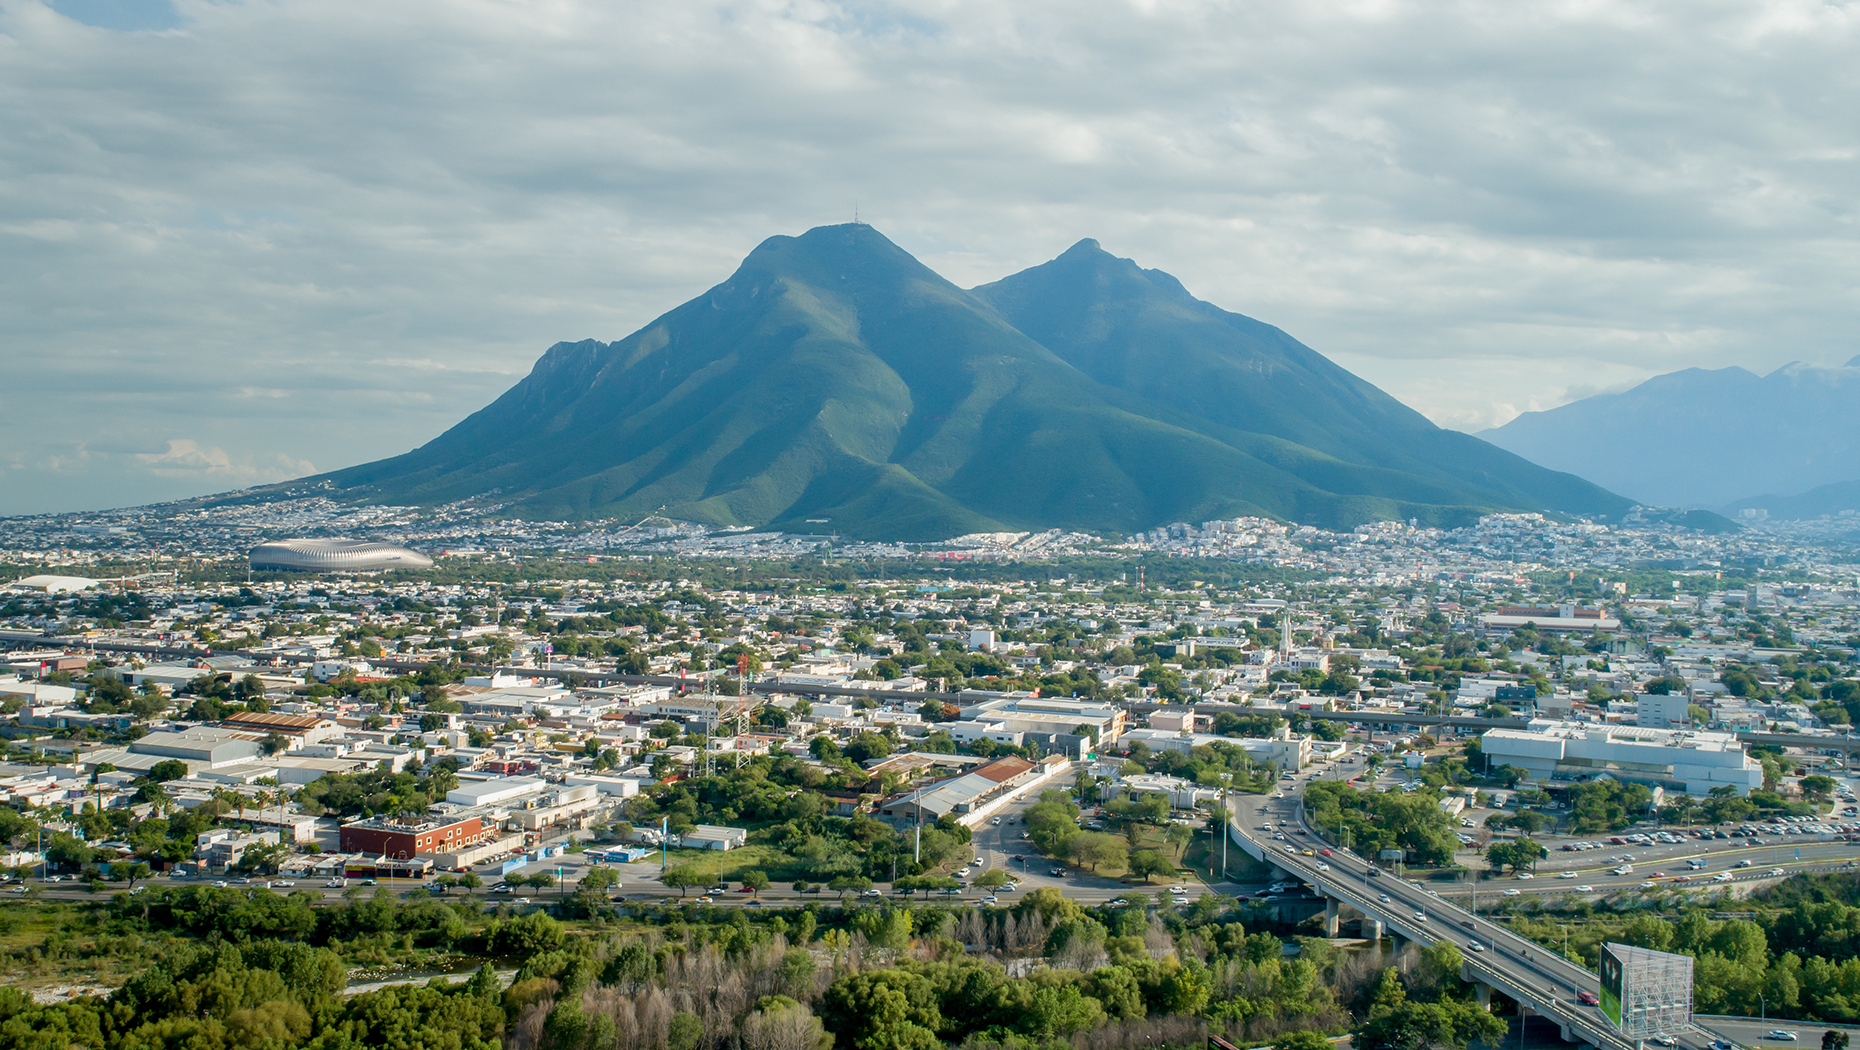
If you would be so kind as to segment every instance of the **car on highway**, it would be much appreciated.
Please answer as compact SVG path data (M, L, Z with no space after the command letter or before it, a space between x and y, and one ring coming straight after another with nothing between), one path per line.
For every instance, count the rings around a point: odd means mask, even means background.
M970 876L972 872L972 869L968 867L960 868L956 873L957 878L966 878Z
M1668 1035L1650 1036L1649 1041L1659 1046L1674 1047L1678 1045L1678 1041L1675 1037Z
M1557 877L1560 879L1574 879L1578 877L1577 873L1573 871L1567 871L1562 873Z
M1295 848L1289 845L1282 846L1282 848L1285 853L1290 854L1297 854Z
M1737 1050L1736 1046L1730 1042L1725 1040L1712 1040L1708 1045L1708 1050Z
M708 895L703 895L695 899L696 903L707 904L714 903L712 898ZM519 899L518 903L527 903L527 899Z
M707 892L711 894L720 894L728 892L728 887L724 885L718 885L710 888Z
M515 898L514 903L518 905L529 905L531 902L530 898L525 897Z
M1593 887L1584 883L1574 888L1576 892L1593 892Z
M1794 1042L1798 1040L1798 1035L1795 1031L1779 1030L1771 1030L1765 1034L1764 1038L1768 1040L1783 1041Z
M1324 848L1319 851L1320 855L1328 857L1333 855L1332 849Z
M1599 1000L1596 994L1585 990L1578 993L1578 1000L1585 1005L1599 1005Z
M1378 898L1380 902L1386 903L1390 902L1390 897L1386 894L1381 894Z
M1310 849L1305 849L1301 851L1303 856L1315 856L1315 852Z
M1330 871L1330 866L1326 863L1320 862L1317 866L1319 871Z
M1484 945L1480 942L1474 940L1468 942L1468 949L1474 952L1483 952L1486 950Z
M1419 922L1427 922L1427 917L1424 912L1417 911L1414 915L1415 920Z
M1508 897L1515 897L1521 895L1521 891L1515 888L1509 888L1503 891L1503 896Z
M1529 880L1534 878L1533 874L1529 872L1518 872L1515 877L1519 880Z

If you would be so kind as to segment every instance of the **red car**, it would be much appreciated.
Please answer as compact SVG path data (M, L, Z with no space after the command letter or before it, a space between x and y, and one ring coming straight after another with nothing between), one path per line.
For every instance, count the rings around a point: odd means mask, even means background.
M1321 855L1326 856L1333 856L1332 851L1328 848L1324 848L1319 851Z
M1580 1002L1585 1005L1598 1005L1599 1000L1596 994L1588 991L1580 991L1578 997Z

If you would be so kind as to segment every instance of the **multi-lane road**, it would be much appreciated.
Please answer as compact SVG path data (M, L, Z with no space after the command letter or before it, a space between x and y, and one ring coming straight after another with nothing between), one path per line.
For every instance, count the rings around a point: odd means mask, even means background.
M1383 919L1390 933L1425 944L1446 940L1458 945L1467 963L1467 975L1516 999L1530 1012L1562 1026L1583 1043L1620 1050L1630 1045L1614 1033L1596 1008L1579 1003L1580 994L1596 992L1597 977L1582 967L1469 913L1416 884L1390 874L1370 876L1373 866L1341 849L1328 856L1303 856L1301 845L1275 840L1273 828L1299 827L1307 833L1293 838L1314 841L1316 830L1304 825L1302 801L1294 790L1281 799L1241 800L1234 819L1239 832L1249 838L1275 865L1357 911ZM1696 1050L1716 1036L1694 1033L1681 1042Z
M1310 779L1351 777L1361 770L1354 762L1348 762L1286 782L1282 798L1235 798L1232 818L1237 832L1251 840L1271 863L1345 905L1383 921L1390 932L1425 944L1447 939L1460 947L1470 976L1514 995L1534 1014L1564 1026L1582 1042L1622 1050L1628 1046L1595 1007L1580 1003L1579 995L1597 992L1599 977L1583 967L1491 923L1462 907L1473 900L1455 891L1452 901L1425 887L1388 872L1372 875L1374 865L1325 841L1320 830L1307 824L1300 795ZM1814 870L1848 865L1853 859L1853 845L1841 842L1797 841L1797 836L1777 836L1747 847L1740 838L1553 853L1551 869L1530 880L1506 880L1479 893L1478 902L1497 901L1508 887L1524 892L1570 892L1573 886L1590 885L1596 894L1635 888L1659 871L1669 876L1656 881L1664 888L1724 886L1710 881L1711 874L1730 871L1735 881L1768 877L1769 869ZM1803 1042L1817 1042L1824 1026L1796 1022L1711 1019L1678 1037L1681 1048L1700 1050L1719 1037L1746 1046L1789 1046L1763 1037L1770 1030L1798 1031ZM1632 855L1635 872L1615 877L1607 871ZM1707 868L1690 872L1683 862L1693 857L1705 858ZM1705 880L1674 885L1671 875L1685 874ZM1306 848L1332 850L1330 855L1304 856ZM1576 879L1558 878L1564 865L1577 872ZM1289 829L1297 829L1283 839L1274 837Z

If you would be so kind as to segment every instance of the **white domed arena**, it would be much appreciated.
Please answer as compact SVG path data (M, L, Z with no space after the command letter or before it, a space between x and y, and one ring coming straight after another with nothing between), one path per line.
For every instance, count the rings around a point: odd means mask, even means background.
M429 568L434 564L431 558L411 549L389 543L340 539L287 539L265 542L250 552L250 568L257 571L339 572Z

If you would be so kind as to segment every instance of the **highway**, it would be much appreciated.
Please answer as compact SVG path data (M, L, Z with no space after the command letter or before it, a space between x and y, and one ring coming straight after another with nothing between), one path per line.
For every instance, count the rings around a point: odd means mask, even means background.
M1577 995L1598 990L1598 977L1582 967L1477 917L1418 885L1390 874L1369 877L1370 864L1334 846L1332 856L1303 856L1301 849L1325 847L1316 830L1305 823L1300 790L1308 778L1300 778L1282 799L1238 798L1233 823L1274 865L1361 913L1382 918L1389 932L1425 945L1444 939L1458 945L1467 964L1466 975L1516 997L1530 1012L1563 1026L1582 1042L1611 1050L1624 1050L1632 1045L1615 1033L1596 1007L1581 1005ZM1688 1033L1679 1042L1692 1050L1702 1048L1718 1034L1702 1031ZM1303 830L1280 843L1266 824ZM1487 950L1474 952L1469 945L1477 939Z

